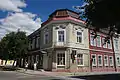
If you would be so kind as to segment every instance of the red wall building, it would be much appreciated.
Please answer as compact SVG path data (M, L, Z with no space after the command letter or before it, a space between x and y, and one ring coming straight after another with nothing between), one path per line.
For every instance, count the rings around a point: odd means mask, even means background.
M89 30L89 42L90 56L91 59L89 60L93 61L91 63L91 71L95 72L94 71L100 72L103 71L115 71L114 62L114 55L112 54L114 54L112 46L112 43L111 38L109 42L111 43L105 43L105 37L108 36L102 33L98 32L97 31L97 36L98 34L97 38L94 39L94 35L92 33L94 32L91 30Z

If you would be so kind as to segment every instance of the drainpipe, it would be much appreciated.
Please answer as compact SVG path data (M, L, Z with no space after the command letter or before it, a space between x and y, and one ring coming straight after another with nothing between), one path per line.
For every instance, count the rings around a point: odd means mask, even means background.
M117 71L116 66L116 61L114 48L113 39L111 36L111 42L113 51L113 55L114 65L115 71Z

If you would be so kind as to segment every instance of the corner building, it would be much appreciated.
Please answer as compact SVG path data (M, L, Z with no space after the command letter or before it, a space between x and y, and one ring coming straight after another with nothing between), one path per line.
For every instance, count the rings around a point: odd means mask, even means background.
M47 21L42 24L41 31L41 45L40 50L45 52L47 53L43 54L43 68L44 70L57 71L75 71L86 72L90 70L89 65L90 65L89 60L90 56L89 55L89 42L88 29L85 28L85 26L84 21L83 21L79 18L79 14L70 10L66 9L59 9L61 10L57 10L50 15Z

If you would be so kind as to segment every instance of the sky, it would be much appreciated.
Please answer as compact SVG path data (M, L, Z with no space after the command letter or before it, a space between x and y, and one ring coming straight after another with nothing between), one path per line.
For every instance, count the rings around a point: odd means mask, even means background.
M28 35L34 31L41 27L41 23L47 20L50 14L56 10L59 9L66 9L66 8L71 10L78 11L74 9L73 6L80 6L84 4L83 0L0 0L0 39L4 36L5 36L6 33L8 33L12 31L17 31L19 28L21 31L25 31L27 34Z

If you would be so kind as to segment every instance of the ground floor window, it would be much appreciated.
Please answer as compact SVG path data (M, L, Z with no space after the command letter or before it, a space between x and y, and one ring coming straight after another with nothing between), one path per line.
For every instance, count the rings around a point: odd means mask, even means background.
M92 66L96 66L97 65L96 60L96 55L94 54L91 55L92 61Z
M57 65L65 65L65 53L63 52L59 52L61 53L57 53Z
M108 66L108 56L106 54L104 57L104 65L107 66Z
M77 54L77 64L79 65L83 65L83 54Z
M118 56L117 59L117 64L120 65L120 58Z
M109 56L109 60L110 66L113 66L113 57L111 56Z
M98 55L98 66L102 66L102 55Z

